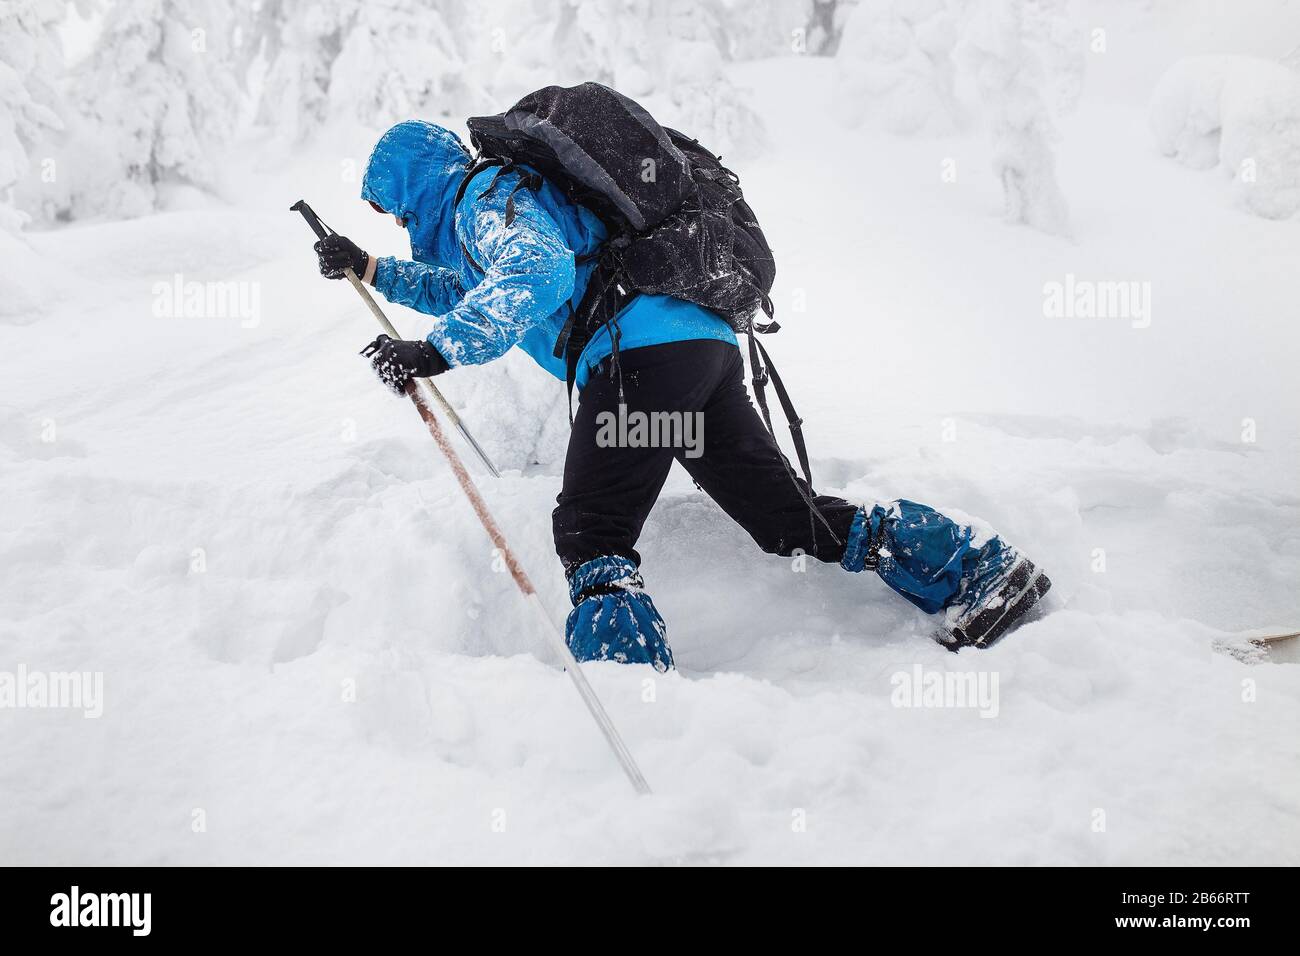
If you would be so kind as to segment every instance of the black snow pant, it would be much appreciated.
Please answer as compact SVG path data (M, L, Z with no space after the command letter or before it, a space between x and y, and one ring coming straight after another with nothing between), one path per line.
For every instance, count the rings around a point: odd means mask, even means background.
M740 350L729 342L692 340L629 349L618 356L627 408L625 420L634 424L638 413L700 413L701 430L693 447L655 447L639 443L633 427L624 428L616 444L609 443L619 416L618 376L608 358L592 371L580 397L568 446L562 490L553 513L554 544L567 574L598 556L623 556L640 566L635 544L676 458L700 487L768 553L791 555L797 548L823 562L840 562L857 506L837 497L818 495L813 500L826 525L812 516L800 488L808 489L802 478L792 481L790 467L749 399ZM674 435L688 435L683 426Z

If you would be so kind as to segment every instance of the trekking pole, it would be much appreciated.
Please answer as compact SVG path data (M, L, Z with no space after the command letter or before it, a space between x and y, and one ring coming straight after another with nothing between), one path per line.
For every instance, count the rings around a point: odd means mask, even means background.
M563 631L551 616L509 545L459 456L448 440L425 395L413 379L407 382L405 389L451 468L483 527L506 565L517 586L543 626L548 642L602 733L636 792L641 795L650 794L650 787L595 692L583 674L564 640ZM325 236L324 228L305 202L299 201L290 209L302 213L319 237ZM374 306L375 314L387 325L378 307ZM441 396L435 388L431 392L441 400ZM355 280L355 273L348 269L349 277Z
M420 379L427 393L431 395L459 433L472 448L493 477L500 477L500 473L486 453L470 433L454 409L429 378ZM396 339L402 338L365 287L361 280L349 266L343 272L350 283L364 301L373 315L389 335ZM319 218L304 200L300 200L290 207L290 211L299 211L319 239L323 239L332 232Z
M563 632L544 605L523 568L510 548L481 495L453 447L449 443L435 415L413 381L407 381L406 390L452 469L461 487L493 544L503 558L514 581L541 623L552 648L606 739L636 792L643 795L651 792L648 784L601 702L578 666L563 637Z

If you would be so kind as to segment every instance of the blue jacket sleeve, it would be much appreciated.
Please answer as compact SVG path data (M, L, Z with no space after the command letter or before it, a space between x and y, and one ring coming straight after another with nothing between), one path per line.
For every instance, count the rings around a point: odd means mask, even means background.
M519 342L528 330L545 321L573 294L575 283L575 260L558 225L526 188L513 193L514 216L508 226L506 208L513 184L511 177L503 177L496 187L473 203L469 247L486 274L450 309L433 320L433 329L426 338L453 366L484 363L499 357Z
M413 261L399 260L393 257L380 257L376 263L374 286L388 301L404 305L427 314L438 314L451 310L463 295L458 278L452 270Z

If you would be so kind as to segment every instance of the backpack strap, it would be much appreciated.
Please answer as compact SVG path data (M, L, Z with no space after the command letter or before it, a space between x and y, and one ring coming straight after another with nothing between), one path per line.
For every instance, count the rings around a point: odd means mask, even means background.
M514 199L515 193L524 187L534 191L540 189L542 182L541 177L530 171L517 167L513 161L490 156L478 158L472 163L458 186L453 202L453 212L459 205L473 179L486 169L494 166L499 167L488 185L479 198L487 196L496 186L502 175L508 172L519 170L520 176L507 198L506 207L505 226L509 228L516 216L516 209ZM461 250L467 261L476 271L482 273L486 271L477 261L466 245L461 241Z
M504 224L507 229L512 224L516 217L515 194L523 188L535 192L541 188L542 180L537 174L521 169L519 178L507 198L505 219ZM495 184L495 180L489 187L489 192Z
M825 517L816 506L809 462L805 441L801 431L802 419L798 417L791 400L764 347L756 341L752 328L747 334L748 338L753 390L765 425L775 441L775 436L765 390L768 380L772 383L787 419L798 459L807 485L800 485L796 475L782 454L781 459L788 475L809 508L810 520L814 541L816 533L814 519L819 520L837 544L842 543Z
M452 207L453 217L471 182L480 173L491 166L500 166L504 168L506 164L504 160L489 156L480 156L471 163L460 183L455 194ZM463 241L459 243L462 253L467 261L477 272L484 273L483 267L479 264Z
M453 202L453 211L460 203L471 181L483 170L492 166L506 166L506 160L490 156L478 156L469 166L456 191Z
M554 346L553 357L564 357L566 365L566 385L568 393L571 426L573 422L572 394L576 379L577 364L583 351L594 335L604 326L612 323L617 316L637 295L626 281L620 278L622 274L617 254L623 247L623 243L608 240L594 256L589 255L578 258L580 262L598 258L598 264L591 272L582 298L576 308L570 305L568 315ZM616 369L619 333L616 326L610 329ZM621 393L621 371L619 371Z
M798 459L805 478L811 490L813 485L808 454L802 431L803 419L799 417L776 369L763 345L751 336L750 340L755 346L762 359L765 371L764 380L770 379L787 420Z
M565 359L566 373L566 394L568 405L569 424L572 429L574 420L572 396L576 381L576 373L578 360L582 349L581 345L575 348L571 347L572 343L572 333L575 325L576 311L570 303L568 316L556 346L555 356L559 358L562 353Z
M774 305L768 293L761 293L760 306L767 318L766 323L756 324L751 324L751 328L760 334L771 334L779 331L781 326L774 318Z

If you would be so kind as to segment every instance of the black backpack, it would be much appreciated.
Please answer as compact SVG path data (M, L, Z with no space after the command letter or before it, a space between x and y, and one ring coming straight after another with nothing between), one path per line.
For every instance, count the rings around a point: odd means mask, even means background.
M770 376L789 421L799 459L811 490L810 468L798 418L766 352L752 334L778 331L769 294L775 277L774 256L734 174L696 140L659 124L639 104L605 85L589 82L572 87L551 86L526 95L506 112L466 120L477 155L455 196L458 204L471 180L488 166L528 166L572 201L593 211L607 227L607 239L593 257L597 262L581 303L571 311L555 346L555 357L565 357L570 394L580 354L592 335L639 293L666 295L692 302L721 315L736 332L748 335L755 395L768 428L772 429L764 388ZM539 186L528 170L516 188ZM617 363L618 332L615 325L611 338ZM513 218L512 195L506 205L507 225ZM767 321L754 321L760 309Z

